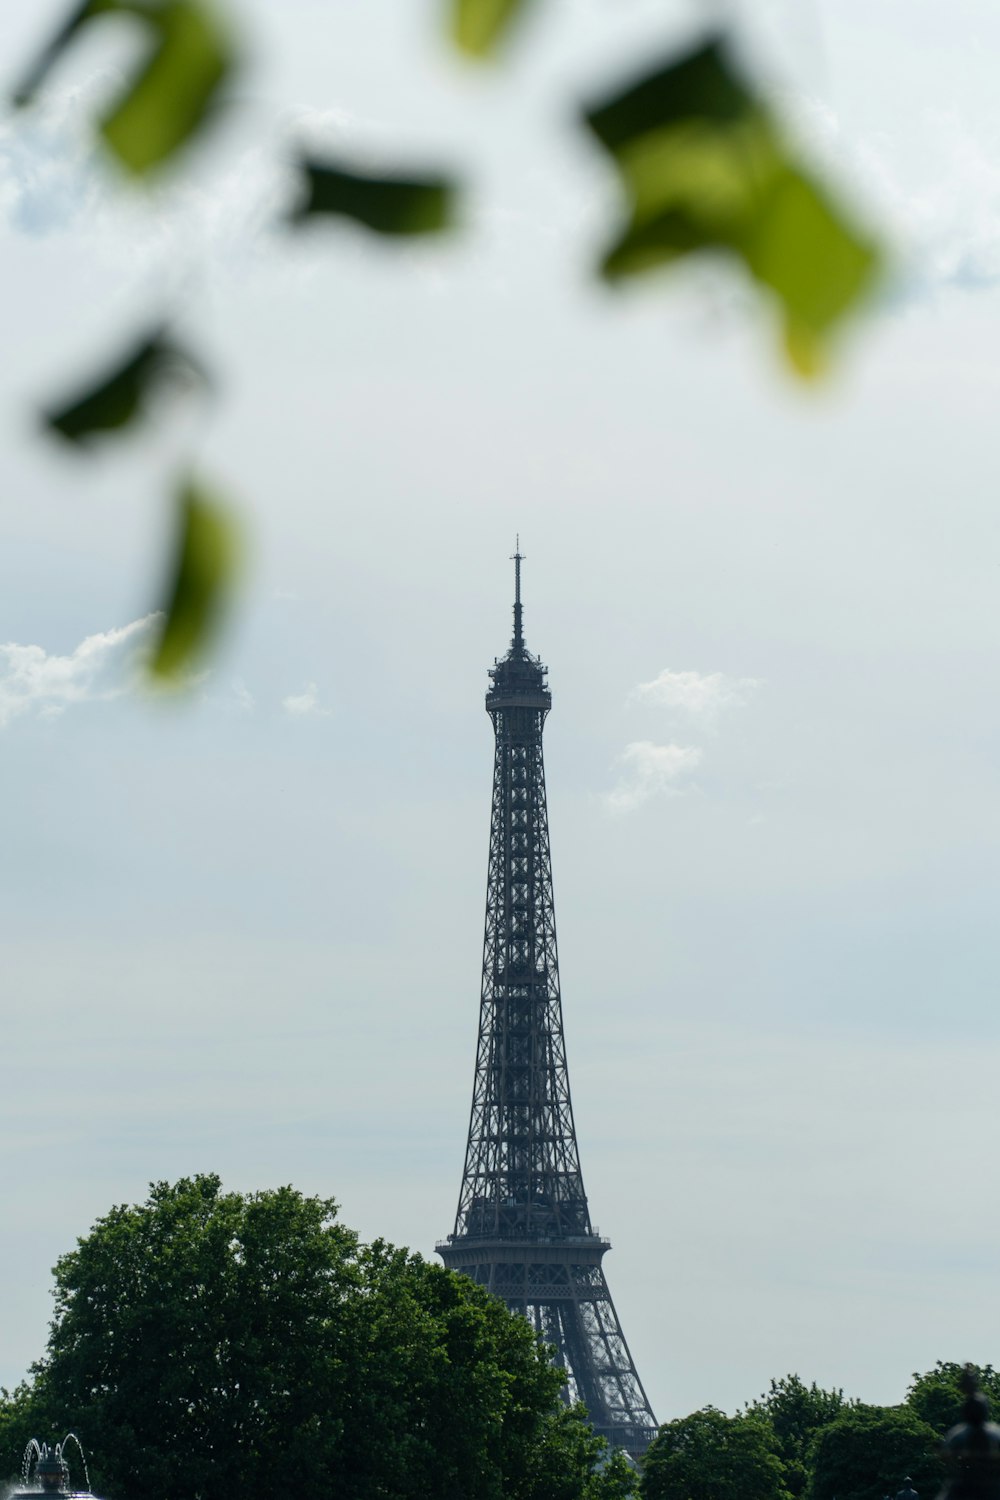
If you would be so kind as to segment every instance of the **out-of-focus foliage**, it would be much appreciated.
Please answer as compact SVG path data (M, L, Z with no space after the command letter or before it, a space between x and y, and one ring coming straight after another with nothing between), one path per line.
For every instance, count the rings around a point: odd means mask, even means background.
M845 1409L843 1390L826 1391L818 1387L814 1381L809 1387L795 1373L778 1380L771 1379L769 1390L746 1408L746 1412L768 1422L774 1432L783 1466L785 1487L793 1497L800 1496L807 1486L809 1477L808 1456L810 1445L816 1433Z
M483 57L493 49L502 37L518 12L524 8L525 0L448 0L451 14L450 26L453 38L460 50L473 57Z
M884 1495L896 1496L906 1476L910 1476L919 1495L930 1500L939 1490L943 1474L939 1440L934 1430L907 1406L887 1407L855 1405L818 1431L809 1450L808 1460L811 1474L806 1500L883 1500Z
M703 251L723 252L740 261L781 310L786 351L796 371L810 375L823 365L832 338L876 282L882 256L876 243L809 173L759 92L735 68L724 40L718 37L634 84L587 115L586 122L616 163L629 200L629 220L603 262L604 277L614 280ZM212 0L81 0L38 55L14 97L21 106L31 102L80 30L109 15L144 32L148 46L98 127L105 146L132 179L142 179L170 161L220 105L239 62L238 29L223 21ZM232 579L236 548L233 524L213 500L191 490L181 501L182 526L163 634L150 666L161 680L182 677L208 643ZM453 226L457 188L446 177L371 176L307 155L299 160L301 195L287 217L295 227L322 217L343 217L384 236L430 235ZM165 379L204 379L199 366L162 330L141 340L124 361L75 399L48 412L47 424L78 445L129 424ZM483 57L503 39L530 0L445 0L452 40L467 55Z
M725 251L741 260L753 277L776 298L783 320L785 348L796 371L812 375L823 365L830 336L871 289L880 263L877 245L806 171L765 103L739 73L718 37L678 61L673 60L586 115L588 125L614 158L629 198L629 220L603 261L603 274L612 281L706 250Z
M290 217L292 223L299 224L313 216L333 215L350 218L383 235L400 236L434 233L448 228L453 223L455 191L453 185L443 178L394 178L363 175L306 157L300 164L303 177L303 192Z
M955 1362L938 1361L933 1369L923 1374L915 1372L906 1396L906 1404L925 1422L942 1436L953 1426L961 1421L961 1409L966 1398L959 1382L966 1366ZM978 1387L991 1403L994 1421L1000 1417L1000 1372L988 1364L978 1368Z
M120 1499L271 1500L288 1493L328 1495L339 1500L592 1500L586 1488L602 1446L581 1416L558 1403L562 1376L526 1321L468 1279L380 1242L364 1247L337 1219L333 1200L305 1197L290 1187L244 1195L224 1192L217 1176L154 1184L145 1204L112 1208L57 1264L55 1312L46 1353L35 1367L33 1387L20 1400L19 1426L0 1425L20 1446L0 1449L0 1475L17 1472L25 1417L31 1434L51 1441L71 1426L84 1436L96 1491Z
M83 443L97 435L127 426L138 416L158 387L166 383L193 386L204 382L204 373L197 361L161 328L138 343L115 368L66 405L45 414L46 425L70 441Z
M192 481L183 485L177 498L178 518L178 541L168 589L163 626L151 660L152 675L164 682L177 682L194 667L209 646L219 624L235 580L239 558L239 539L236 523L224 505Z
M120 165L137 177L165 163L197 130L220 100L223 84L236 68L236 50L233 38L208 0L84 0L47 44L16 93L16 103L29 104L52 67L83 26L110 13L132 18L147 32L147 54L98 127L102 139Z
M783 1471L773 1430L768 1422L746 1414L731 1417L711 1406L662 1425L643 1461L642 1500L790 1500L783 1484Z

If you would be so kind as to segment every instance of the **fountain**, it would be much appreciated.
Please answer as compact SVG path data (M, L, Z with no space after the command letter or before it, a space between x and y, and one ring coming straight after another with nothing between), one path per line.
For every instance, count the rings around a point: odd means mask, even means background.
M21 1472L21 1488L9 1491L8 1500L39 1500L40 1495L59 1500L97 1500L92 1495L84 1450L76 1434L71 1432L53 1447L34 1438L29 1441L23 1456ZM70 1481L70 1466L66 1455L67 1445L71 1442L75 1445L83 1471L85 1488L72 1487Z

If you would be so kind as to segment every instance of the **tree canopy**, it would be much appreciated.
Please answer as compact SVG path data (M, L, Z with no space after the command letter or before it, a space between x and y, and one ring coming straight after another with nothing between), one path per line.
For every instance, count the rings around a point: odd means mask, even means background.
M923 1374L915 1372L906 1397L906 1404L925 1422L942 1436L961 1419L961 1410L965 1397L959 1382L966 1366L956 1362L938 1361L933 1369ZM991 1403L994 1419L1000 1411L1000 1373L990 1365L977 1367L979 1388Z
M784 1485L793 1496L801 1495L807 1486L809 1474L807 1458L809 1447L816 1433L840 1414L845 1405L843 1390L825 1391L814 1382L807 1387L797 1374L790 1374L779 1380L771 1380L769 1390L746 1408L746 1412L769 1422L776 1438L784 1470Z
M339 1500L479 1500L582 1500L603 1447L579 1410L566 1411L558 1401L562 1377L527 1323L470 1281L381 1242L365 1247L337 1220L335 1203L286 1188L247 1194L223 1191L219 1177L208 1175L153 1185L145 1204L115 1207L56 1265L55 1313L45 1354L35 1367L33 1383L8 1397L0 1418L6 1471L14 1472L25 1437L58 1438L69 1426L79 1432L91 1456L94 1488L119 1500L270 1500L289 1489L336 1494Z
M884 1495L896 1495L909 1475L922 1500L932 1500L940 1485L942 1470L937 1433L908 1406L886 1407L859 1405L850 1407L815 1435L808 1456L812 1473L806 1500L883 1500Z
M601 1463L597 1471L589 1480L585 1500L632 1500L640 1495L640 1476L634 1464L618 1449L614 1449Z
M769 1423L750 1413L731 1417L710 1405L688 1416L664 1424L647 1452L643 1469L643 1500L787 1500L777 1442Z
M285 1187L246 1194L225 1191L216 1175L153 1184L144 1204L115 1206L55 1267L55 1309L45 1353L15 1392L0 1391L0 1474L14 1475L28 1437L55 1441L74 1428L89 1450L94 1488L116 1500L266 1500L293 1488L334 1495L343 1500L671 1500L877 1500L896 1494L909 1474L922 1500L934 1500L942 1475L939 1438L960 1417L962 1364L945 1362L914 1378L903 1405L885 1408L845 1401L843 1394L787 1374L733 1418L711 1405L661 1426L640 1470L594 1435L583 1408L561 1405L561 1374L527 1322L471 1281L379 1240L366 1246L338 1220L336 1203ZM994 1404L1000 1402L1000 1373L985 1365L978 1383Z

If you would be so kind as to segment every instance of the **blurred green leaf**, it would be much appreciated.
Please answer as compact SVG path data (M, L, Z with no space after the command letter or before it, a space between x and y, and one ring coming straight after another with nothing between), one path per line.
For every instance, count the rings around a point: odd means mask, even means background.
M451 0L451 34L456 45L469 56L482 57L493 49L510 23L522 8L522 0Z
M198 363L160 329L142 339L114 369L68 405L45 414L45 424L72 442L83 443L97 434L126 426L136 418L147 403L154 388L169 380L193 384L204 383L205 375Z
M220 87L234 65L232 44L218 19L202 0L169 0L147 17L157 34L148 62L129 90L100 125L103 137L122 163L138 176L166 160L196 131L219 100ZM138 14L144 14L142 7L130 6Z
M116 8L115 0L107 0L107 4L99 0L84 0L67 15L66 19L45 45L14 91L12 101L17 108L29 105L51 69L84 23L104 11Z
M699 251L720 249L738 257L758 282L774 294L783 314L785 350L798 373L809 376L821 368L830 334L872 289L882 260L877 244L799 163L773 116L734 69L719 39L658 71L586 116L587 123L615 159L630 198L631 213L622 235L605 256L602 271L612 281Z
M38 58L14 96L18 105L29 103L49 71L81 27L97 17L111 13L135 17L147 29L149 52L98 129L120 164L138 176L162 164L193 135L219 101L223 82L236 66L234 41L208 0L86 0L67 19Z
M163 682L176 683L192 669L207 649L218 628L236 578L240 548L236 524L228 510L202 488L191 482L183 485L178 496L179 536L162 631L149 665L152 676Z
M455 187L444 178L414 179L362 175L303 157L299 165L304 177L302 198L292 211L290 220L297 225L312 216L330 214L354 219L377 233L394 236L434 233L450 228L454 221Z

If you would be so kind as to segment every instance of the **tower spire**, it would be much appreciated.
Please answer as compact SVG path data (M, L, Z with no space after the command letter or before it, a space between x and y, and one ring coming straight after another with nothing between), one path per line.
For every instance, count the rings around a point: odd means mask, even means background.
M512 642L512 648L515 653L519 654L524 651L521 594L521 564L524 559L524 555L520 553L519 542L519 533L516 533L516 550L511 559L515 564L514 636Z

